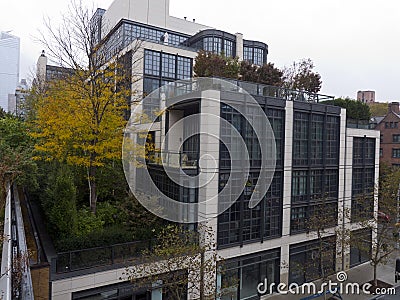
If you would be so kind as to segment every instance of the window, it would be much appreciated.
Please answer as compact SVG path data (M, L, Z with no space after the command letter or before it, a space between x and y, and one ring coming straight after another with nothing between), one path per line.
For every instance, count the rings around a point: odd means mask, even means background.
M264 57L264 50L260 48L245 46L243 48L244 60L248 61L249 63L259 65L259 66L263 65L265 60Z
M380 148L380 157L384 156L383 155L383 150L384 149Z
M293 138L293 166L323 165L325 160L326 165L337 165L339 156L339 117L333 116L325 116L321 114L311 114L303 112L294 112Z
M371 138L354 137L353 140L353 154L352 187L352 198L351 215L352 221L369 219L373 210L373 193L375 186L375 139ZM400 148L399 150L399 156L400 154Z
M224 43L224 52L227 57L233 57L234 55L234 42L229 40L226 40L225 38Z
M161 76L165 78L170 78L175 79L176 75L175 77L176 56L174 55L163 53L162 54L162 65Z
M357 165L359 166L365 163L366 164L374 164L375 162L375 143L376 143L374 138L364 138L356 137L354 138L353 139L353 165Z
M398 122L385 122L385 128L389 128L393 129L394 128L398 128Z
M331 219L334 224L337 218L338 180L338 169L316 169L314 170L294 170L292 174L292 198L291 221L291 233L293 234L303 232L307 230L306 225L308 219L315 213L321 213L320 205L326 207L327 218Z
M308 148L309 128L308 130L309 124L309 114L299 112L295 112L294 117L293 145L294 149L293 154L293 165L308 165Z
M217 54L221 54L222 48L222 39L217 37L205 37L203 40L203 48L205 51L212 52Z
M223 273L217 275L217 286L222 287L220 293L223 295L219 298L222 300L243 299L259 299L259 295L257 291L258 284L266 279L270 283L275 283L276 286L280 279L279 269L280 259L280 249L275 249L227 260L222 265Z
M192 75L192 59L190 58L145 49L144 56L144 84L143 88L145 96L160 87L166 84L175 80L190 78Z
M382 145L384 137L383 134L380 134L380 142Z
M248 47L244 47L243 49L244 53L244 60L245 60L251 63L253 62L253 57L252 48Z
M263 49L255 48L254 47L254 52L253 63L260 66L264 64L264 53Z
M184 57L178 56L177 61L177 79L186 79L191 78L192 70L191 72L191 67L192 59Z
M318 164L322 164L323 162L323 134L324 120L324 116L322 115L317 115L313 114L312 116L311 129L311 164L313 165Z
M372 243L372 234L371 230L367 229L360 229L362 230L352 231L350 237L351 239L355 239L355 243L350 243L350 267L353 267L369 261L371 257Z
M268 108L266 113L274 133L276 149L276 166L282 166L283 164L283 155L284 133L284 119L285 115L283 110L274 109Z
M160 70L160 60L161 62L160 52L145 50L145 56L144 71L145 75L150 75L159 76Z
M335 270L335 237L327 237L322 240L322 249L320 246L320 240L315 240L298 244L290 245L289 256L290 254L289 269L289 282L292 283L294 282L300 284L312 281L321 277L323 269L324 274L333 274Z
M393 137L393 143L400 143L400 134L395 134L391 137Z
M392 148L392 157L395 158L400 158L400 149L398 149L394 148L393 150Z

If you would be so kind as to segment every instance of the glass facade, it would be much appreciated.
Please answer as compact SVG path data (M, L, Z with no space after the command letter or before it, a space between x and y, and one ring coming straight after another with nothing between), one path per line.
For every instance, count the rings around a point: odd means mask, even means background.
M339 157L339 117L305 112L300 112L298 111L294 113L293 140L293 166L297 167L310 165L314 166L319 165L337 165Z
M336 240L333 236L322 239L322 246L319 239L298 244L290 245L289 253L290 257L289 270L289 283L294 283L301 284L321 278L323 269L325 275L333 274L335 270L335 258Z
M337 215L338 187L339 183L338 174L339 148L339 117L323 114L295 111L293 125L293 162L292 185L291 212L291 234L303 232L309 229L307 223L314 213L326 212L327 216ZM336 221L330 217L332 222L328 222L326 225L336 226ZM322 210L321 207L326 207L326 210Z
M279 283L280 248L267 251L224 261L222 268L224 273L217 275L217 285L222 295L223 296L216 298L221 300L244 299L259 299L260 296L257 291L257 285L267 279L267 283Z
M257 65L263 65L265 62L266 64L266 57L265 50L260 48L248 46L244 46L243 49L243 59L249 62L250 63Z
M100 53L103 53L105 61L108 60L137 39L149 41L156 43L160 43L177 47L186 47L185 45L187 40L190 36L163 29L132 22L123 21L105 40L100 47ZM168 33L168 41L165 40L165 34Z
M282 211L283 173L282 166L284 135L284 111L272 108L267 108L265 112L270 122L276 138L277 154L277 165L273 180L265 197L257 206L251 209L248 207L250 198L257 183L259 169L261 162L260 146L254 132L243 116L229 105L221 103L221 116L236 128L244 140L249 153L251 170L243 193L235 203L218 217L218 246L222 247L230 245L241 244L252 241L260 241L280 236L282 228ZM230 153L224 144L220 141L220 166L219 181L220 189L224 188L227 181L228 182L231 163L240 164L242 149L238 149L232 148ZM233 145L237 145L234 139L240 137L235 137L232 133L232 128L225 123L221 123L220 133L222 141ZM253 118L258 118L252 111L251 107L246 108L251 116L252 113ZM222 203L230 201L230 199L224 199L221 195L218 200Z
M362 229L360 230L352 231L351 234L350 257L350 267L353 267L369 261L371 257L372 245L372 231L369 229Z
M373 208L373 194L375 186L375 151L376 145L375 139L363 137L353 137L353 152L352 185L352 202L351 215L352 221L363 219L367 219L372 216Z
M177 55L145 49L144 54L144 67L143 90L144 96L146 96L155 90L173 81L190 78L192 74L192 60L193 59ZM147 115L152 116L159 111L159 100L156 96L155 100L148 98L143 104L143 110Z
M216 30L204 30L199 33L191 38L187 41L187 45L196 49L214 53L219 54L219 55L223 53L225 56L232 57L236 56L236 37L233 35L222 31Z

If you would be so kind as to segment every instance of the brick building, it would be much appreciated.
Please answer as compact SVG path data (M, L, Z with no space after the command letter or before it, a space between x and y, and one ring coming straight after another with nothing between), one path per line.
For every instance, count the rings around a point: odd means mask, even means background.
M375 129L380 131L380 161L388 164L394 166L400 166L400 115L399 102L393 102L388 104L388 112L384 118L378 123Z
M369 104L370 103L375 103L375 91L358 91L357 94L357 100L363 103Z

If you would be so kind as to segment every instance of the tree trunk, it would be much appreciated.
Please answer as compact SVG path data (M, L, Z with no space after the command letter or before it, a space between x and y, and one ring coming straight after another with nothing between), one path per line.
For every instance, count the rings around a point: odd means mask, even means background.
M376 288L377 284L377 264L374 264L373 269L374 269L373 272L373 284Z
M205 299L204 294L205 290L204 289L204 266L205 256L205 252L203 249L201 252L201 258L200 275L200 300L204 300Z
M90 204L91 213L96 214L97 196L97 192L95 179L97 168L97 167L92 165L92 166L89 167L88 173L88 177Z

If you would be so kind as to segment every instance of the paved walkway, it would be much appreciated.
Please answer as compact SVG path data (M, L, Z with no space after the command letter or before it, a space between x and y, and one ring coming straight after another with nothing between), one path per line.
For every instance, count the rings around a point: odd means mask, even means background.
M344 284L349 283L358 283L361 285L373 279L373 268L368 262L359 266L353 268L346 272L348 277ZM382 265L378 266L377 273L377 278L382 281L390 284L394 286L400 286L400 281L396 284L394 279L395 267L395 261L396 257L400 257L400 251L398 250L392 254L389 260L386 265ZM362 293L360 295L348 294L341 294L343 300L358 300L381 299L386 299L386 297L379 297L372 295L367 295ZM286 295L273 295L265 297L262 297L262 299L273 300L296 300L303 299L309 295L296 295L288 294ZM400 299L400 294L391 297L387 299ZM332 279L333 282L337 282L335 274ZM320 300L325 297L321 296L313 299ZM320 283L316 282L316 286L318 287ZM329 299L328 295L325 299ZM397 293L399 290L397 288Z

